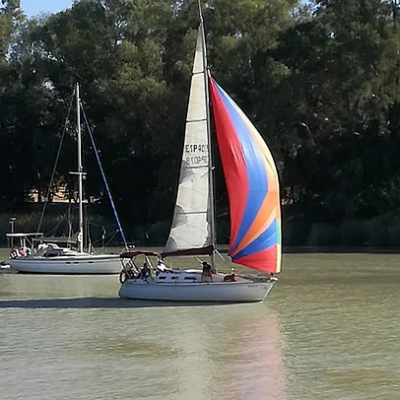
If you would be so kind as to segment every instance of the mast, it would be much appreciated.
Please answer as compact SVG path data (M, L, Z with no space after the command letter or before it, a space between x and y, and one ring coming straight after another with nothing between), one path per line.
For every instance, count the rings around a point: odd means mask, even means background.
M206 108L207 129L208 145L208 151L209 155L208 166L209 172L208 176L209 182L209 193L210 205L209 209L210 213L210 228L211 242L213 247L213 251L211 255L211 261L212 269L216 271L215 260L216 241L215 216L215 206L214 202L215 198L214 193L214 169L212 145L211 126L210 100L209 91L209 74L207 56L206 39L204 27L204 24L201 7L201 0L198 0L200 24L202 43L202 48L205 86Z
M79 248L79 252L83 253L84 243L84 231L83 208L83 177L82 154L82 137L81 130L80 107L80 101L79 82L76 85L76 107L77 129L77 133L78 169L78 185L79 207L79 225L78 234Z

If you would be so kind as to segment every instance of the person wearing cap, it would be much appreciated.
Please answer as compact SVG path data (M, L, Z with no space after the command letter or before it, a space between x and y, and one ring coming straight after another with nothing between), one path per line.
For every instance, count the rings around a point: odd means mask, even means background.
M212 267L208 262L204 261L203 263L202 261L202 267L203 265L202 272L202 280L204 280L204 278L207 278L211 280L211 281L213 280L212 273Z

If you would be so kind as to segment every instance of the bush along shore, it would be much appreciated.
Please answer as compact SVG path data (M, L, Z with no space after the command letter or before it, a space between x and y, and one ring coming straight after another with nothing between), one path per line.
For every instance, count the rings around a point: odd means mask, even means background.
M400 218L396 215L387 215L364 221L348 221L337 224L315 223L304 221L288 221L283 223L283 242L284 250L288 252L306 251L325 248L330 249L345 250L369 248L395 249L400 247ZM137 246L154 246L159 247L164 245L167 238L170 226L170 220L144 224L133 224L122 220L124 232L128 242ZM107 246L123 246L116 224L112 218L99 215L89 216L89 222L91 241L95 247L99 247L103 244ZM40 214L0 214L0 246L5 247L7 243L5 234L10 231L10 218L16 218L15 227L15 232L36 232L38 225ZM65 236L68 232L68 225L65 216L50 215L44 217L42 225L41 232L48 236ZM226 248L229 240L229 221L223 220L218 226L218 243L223 243L222 248ZM77 227L77 219L75 218L72 223Z

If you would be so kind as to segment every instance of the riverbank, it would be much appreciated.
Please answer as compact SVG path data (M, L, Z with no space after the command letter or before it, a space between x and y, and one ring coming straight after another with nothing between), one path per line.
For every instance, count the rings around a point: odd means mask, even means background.
M359 253L364 254L400 254L400 248L395 248L383 247L381 248L365 246L357 246L353 247L345 246L291 246L285 247L284 245L283 250L284 254L308 253L321 254L325 253L338 254L355 254Z
M371 218L367 220L347 220L336 224L318 223L306 217L298 218L287 218L283 220L282 237L285 253L308 252L338 252L342 253L351 252L396 253L400 247L400 217L392 212L384 215ZM133 221L126 223L122 220L125 236L128 242L142 248L156 246L162 247L168 236L171 220L166 220L144 224L138 224ZM118 246L121 242L114 219L95 213L90 214L89 222L92 244L96 247L103 245L103 235L104 230L108 233L104 242L106 246ZM37 232L40 212L22 213L0 212L0 247L7 246L6 233L10 231L10 218L16 217L14 229L20 232ZM42 223L41 230L48 236L61 236L65 235L66 215L65 205L49 204L47 211ZM221 216L218 220L217 241L226 243L229 239L229 219ZM223 250L228 245L220 245ZM30 207L39 205L31 203ZM76 226L77 221L73 221Z
M325 254L323 253L332 254L400 254L400 248L375 247L363 246L355 246L351 247L347 246L283 246L283 254ZM4 247L0 249L0 261L8 259L10 250ZM226 256L228 249L227 245L220 245L219 252ZM146 246L145 249L161 252L163 248L161 247ZM108 248L107 252L117 253L122 249L116 248Z

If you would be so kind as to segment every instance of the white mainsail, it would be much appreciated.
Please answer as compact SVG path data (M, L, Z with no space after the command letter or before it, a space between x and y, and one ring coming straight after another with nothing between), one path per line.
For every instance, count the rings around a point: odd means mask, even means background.
M207 101L205 83L205 75L202 32L199 28L192 74L184 142L177 198L170 233L163 254L188 250L205 248L212 245L210 218L210 210L211 206L209 182L209 148L207 126Z

